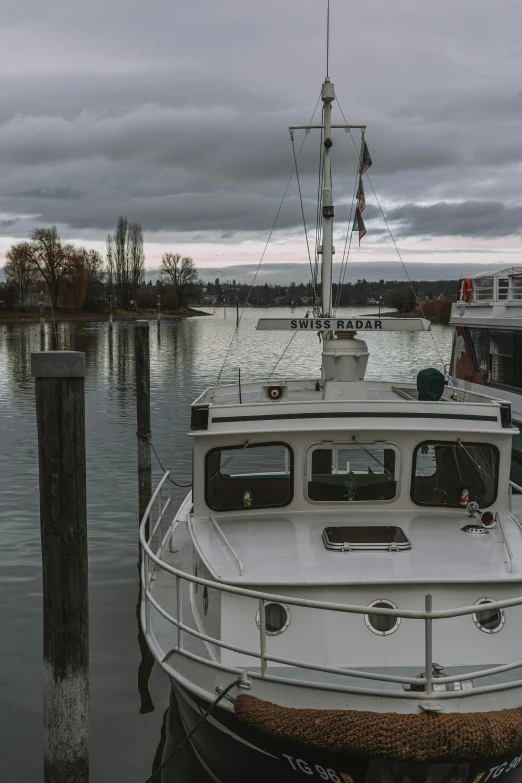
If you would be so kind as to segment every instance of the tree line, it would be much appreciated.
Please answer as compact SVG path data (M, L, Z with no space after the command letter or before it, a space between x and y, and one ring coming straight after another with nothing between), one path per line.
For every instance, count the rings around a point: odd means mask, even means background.
M342 306L353 306L371 304L381 302L390 307L396 308L401 312L407 312L414 308L417 299L456 298L457 280L415 281L411 284L403 281L391 280L368 281L361 278L355 282L345 282L339 291L338 283L333 285L333 301ZM266 283L252 286L247 283L241 283L235 280L222 281L217 277L213 282L207 283L205 287L205 299L209 304L212 300L217 304L249 303L254 306L312 306L321 292L315 289L311 282L306 283L283 285Z
M142 227L138 222L128 222L125 217L119 217L114 234L107 235L105 260L98 251L63 242L55 226L32 229L28 239L14 244L7 250L4 271L5 281L0 288L0 298L5 306L30 304L48 294L53 308L100 309L112 298L114 305L124 307L154 307L158 294L162 296L165 307L173 310L186 305L191 298L200 299L201 285L193 258L176 253L164 253L161 265L161 275L155 286L145 285L145 254Z

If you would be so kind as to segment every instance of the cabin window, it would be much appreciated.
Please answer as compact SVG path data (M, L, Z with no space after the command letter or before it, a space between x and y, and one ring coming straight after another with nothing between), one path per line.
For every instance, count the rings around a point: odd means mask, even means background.
M283 506L291 502L293 494L293 452L285 443L273 443L243 444L231 447L212 449L206 456L206 502L212 509L220 511L256 509Z
M498 383L504 385L513 385L513 334L508 332L502 332L492 331L490 334L490 354L491 358L490 379L493 383Z
M522 300L522 277L518 276L518 277L512 276L512 285L511 296L512 300Z
M473 289L475 293L475 301L490 301L494 300L494 277L489 277L487 278L477 278L473 280Z
M499 278L497 281L497 290L498 294L497 296L498 300L507 300L509 291L509 279L505 279Z
M308 498L313 501L322 502L389 501L394 499L397 493L398 471L398 451L395 446L383 442L341 444L325 443L314 446L308 451Z
M488 338L488 331L483 329L469 329L469 333L475 355L477 369L483 372L488 372L489 341Z
M490 444L459 442L435 442L429 441L421 444L416 448L413 456L412 501L419 505L450 507L465 507L469 501L476 501L480 508L488 507L495 501L497 494L499 455L498 449Z
M489 383L522 389L522 334L515 332L469 328L468 333L473 349L475 365L478 370L487 373Z

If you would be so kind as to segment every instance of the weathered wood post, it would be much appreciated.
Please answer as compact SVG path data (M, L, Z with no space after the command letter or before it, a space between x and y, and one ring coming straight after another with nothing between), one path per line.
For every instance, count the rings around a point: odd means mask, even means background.
M88 753L88 587L84 376L85 360L83 352L51 351L31 354L31 371L36 380L36 406L38 435L41 537L43 571L44 695L44 778L46 783L87 783L89 776Z
M113 297L112 293L109 297L109 330L112 330L113 326Z
M138 460L139 514L139 520L141 521L151 497L152 493L151 452L150 438L151 430L150 399L150 358L149 335L149 320L137 320L135 331L136 400L137 410Z
M40 333L41 335L45 334L45 328L44 307L44 303L42 300L40 303L39 301L40 321Z
M159 326L161 319L161 295L158 295L157 300L157 322Z

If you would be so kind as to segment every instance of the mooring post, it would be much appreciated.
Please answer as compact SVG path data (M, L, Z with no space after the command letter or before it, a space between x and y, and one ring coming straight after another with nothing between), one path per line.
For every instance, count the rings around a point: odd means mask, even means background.
M158 295L157 300L157 322L159 326L161 319L161 295Z
M44 302L40 300L39 304L40 318L40 335L45 334L45 329L44 308Z
M82 352L50 351L31 354L31 372L36 381L36 407L38 436L41 538L43 571L44 695L44 777L46 783L87 783L89 778L88 749L88 585L84 382L85 358Z
M109 329L112 330L113 326L113 297L111 294L109 297Z
M140 523L152 495L151 450L150 440L151 428L150 401L150 358L149 335L149 320L137 320L135 332L136 397L137 409L138 463L139 513Z
M236 298L236 328L238 328L240 319L239 316L239 301L237 297Z

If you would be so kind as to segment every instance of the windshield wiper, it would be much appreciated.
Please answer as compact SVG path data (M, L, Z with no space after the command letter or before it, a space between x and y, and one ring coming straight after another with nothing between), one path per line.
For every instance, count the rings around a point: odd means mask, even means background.
M393 473L388 469L387 469L385 465L378 460L371 452L359 443L355 437L356 436L352 436L352 440L364 451L378 463L383 468L385 472L391 475Z

